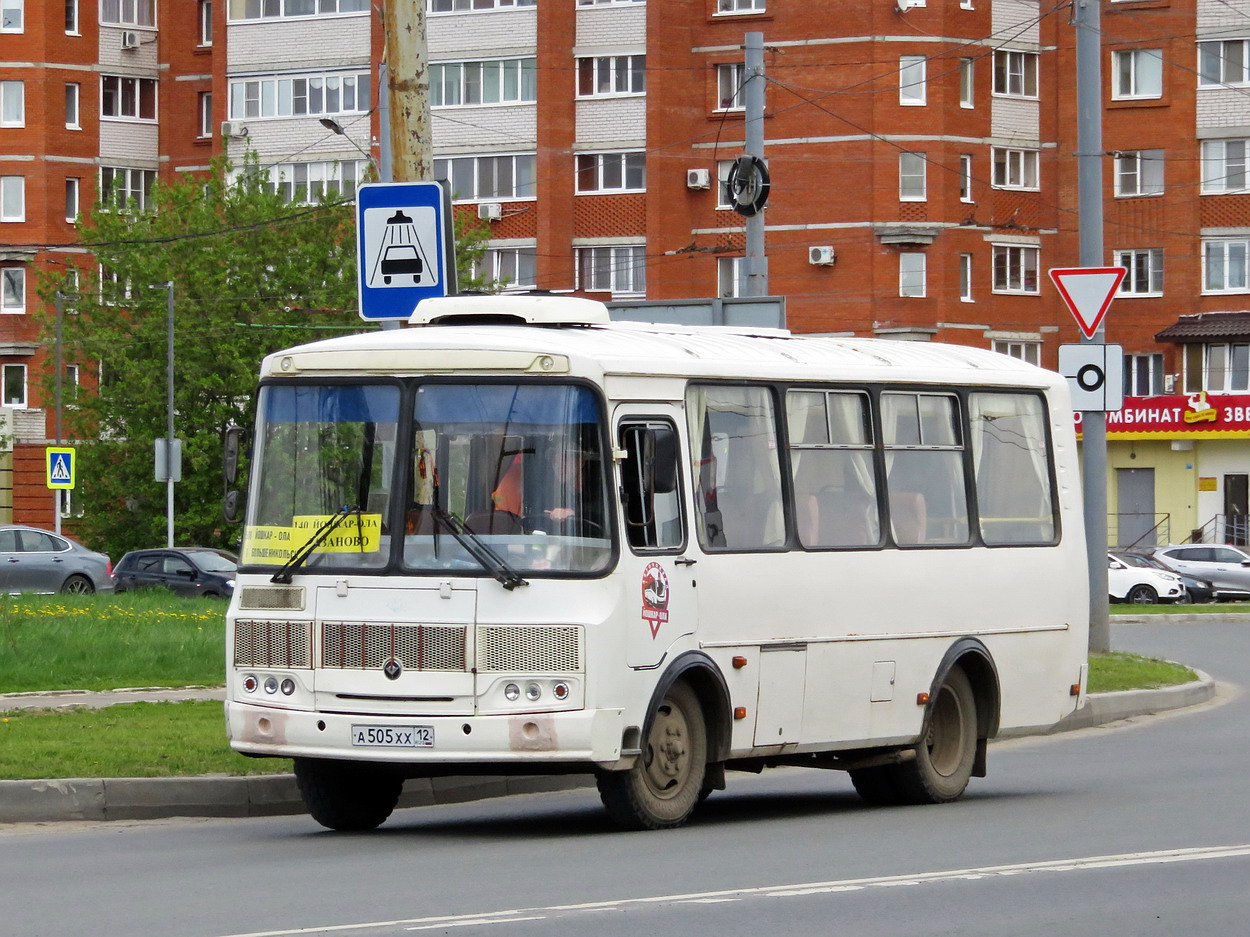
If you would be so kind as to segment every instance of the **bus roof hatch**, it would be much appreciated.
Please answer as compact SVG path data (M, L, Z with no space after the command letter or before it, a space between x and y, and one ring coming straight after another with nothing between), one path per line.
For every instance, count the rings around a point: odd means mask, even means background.
M419 302L409 320L410 325L524 324L541 325L605 325L610 323L608 309L602 302L581 298L564 296L524 295L502 296L496 295L430 297Z

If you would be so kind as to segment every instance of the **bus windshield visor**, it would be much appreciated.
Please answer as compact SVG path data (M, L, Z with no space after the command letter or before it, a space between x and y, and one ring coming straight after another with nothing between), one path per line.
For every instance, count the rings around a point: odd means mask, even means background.
M571 384L411 383L406 386L329 384L266 385L261 392L252 484L243 542L242 564L282 567L294 556L293 571L405 569L417 573L446 572L475 576L506 574L586 574L605 570L613 557L600 409L591 389ZM412 397L412 423L399 424L404 394ZM339 513L345 515L325 534L326 524ZM495 556L499 562L483 563L482 556Z

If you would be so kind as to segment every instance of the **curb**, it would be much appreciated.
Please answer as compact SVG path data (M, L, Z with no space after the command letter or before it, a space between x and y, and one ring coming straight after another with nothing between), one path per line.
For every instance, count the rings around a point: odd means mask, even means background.
M160 819L174 817L257 817L301 814L306 812L292 774L237 777L0 780L0 823ZM595 785L591 774L490 777L444 777L407 780L398 807L410 807L457 803L520 794L566 790ZM1102 725L1124 719L1197 705L1214 698L1216 685L1210 676L1198 670L1199 680L1187 684L1159 689L1090 694L1082 708L1040 734L1045 735Z

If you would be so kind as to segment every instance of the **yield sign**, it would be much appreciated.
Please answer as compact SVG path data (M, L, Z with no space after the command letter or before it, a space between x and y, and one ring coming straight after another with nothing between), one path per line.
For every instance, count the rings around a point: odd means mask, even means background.
M1074 316L1080 329L1087 339L1093 339L1127 271L1122 267L1086 267L1082 268L1052 268L1047 271L1065 303Z

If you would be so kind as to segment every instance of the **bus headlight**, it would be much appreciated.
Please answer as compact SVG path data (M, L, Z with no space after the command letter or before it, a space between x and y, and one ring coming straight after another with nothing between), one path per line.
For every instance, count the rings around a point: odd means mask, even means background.
M280 684L280 689L283 695L290 696L295 693L296 686L295 682L292 678L288 677L282 680Z
M264 691L268 694L273 694L277 692L278 684L276 677L271 676L266 678L264 685Z
M512 701L516 701L520 696L520 687L515 683L509 683L504 688L504 695L507 700Z
M542 689L540 685L536 683L531 683L527 685L526 692L526 698L531 701L537 701L542 696Z

